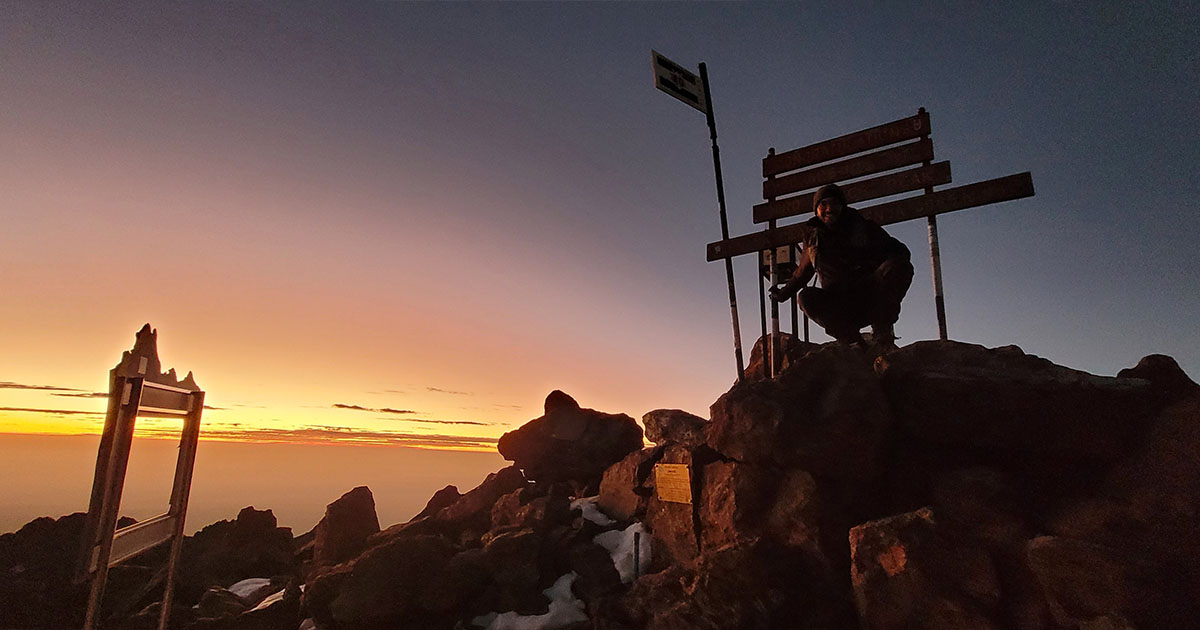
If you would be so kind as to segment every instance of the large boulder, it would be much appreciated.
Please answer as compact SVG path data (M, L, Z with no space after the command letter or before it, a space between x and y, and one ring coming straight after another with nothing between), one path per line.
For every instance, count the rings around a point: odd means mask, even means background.
M781 370L789 367L808 353L819 349L821 345L800 340L789 333L780 332L780 355L779 366ZM764 357L764 340L768 339L769 335L758 339L752 348L744 373L746 379L752 381L768 379L767 365Z
M294 575L298 570L291 528L278 527L276 519L271 510L257 510L252 507L242 509L234 521L219 521L205 527L184 541L181 562L180 580L177 589L177 598L182 603L196 602L209 586L227 586L247 578L270 576Z
M707 444L727 458L782 468L800 468L816 476L838 480L848 485L856 485L873 477L877 470L878 460L891 419L888 402L871 365L872 357L859 349L840 345L829 345L801 357L777 378L769 381L747 382L735 386L712 405Z
M365 547L368 537L380 531L372 493L367 486L359 486L344 494L340 498L328 505L324 516L315 528L313 563L317 566L328 566L341 563L359 554Z
M451 628L454 622L442 618L427 607L426 601L441 601L429 596L428 590L435 586L444 586L448 583L443 577L458 549L445 539L437 536L415 536L397 538L371 548L355 559L318 576L306 588L303 598L304 607L321 628Z
M1147 379L1097 376L1057 365L1012 346L990 349L977 345L948 341L928 341L911 344L881 357L876 364L899 427L922 440L949 447L972 448L1057 459L1113 461L1131 452L1164 402Z
M644 414L642 421L645 428L645 437L651 442L659 445L678 444L691 448L704 442L704 429L707 424L707 420L693 414L677 409L656 409Z
M659 446L633 452L617 463L609 467L604 473L599 487L598 506L607 515L617 520L624 521L644 516L653 488L648 482L653 472L653 467L662 456L665 447Z
M980 548L963 544L940 529L930 510L922 509L917 511L866 523L851 529L849 534L852 563L851 575L857 607L863 626L878 630L901 629L957 630L961 628L989 629L1002 627L994 619L1002 595L999 576L989 555Z
M605 469L630 453L642 448L642 430L632 418L624 414L610 414L580 407L576 401L557 389L546 398L545 414L502 436L498 444L499 453L525 472L527 479L540 482L569 481L585 488L596 488Z

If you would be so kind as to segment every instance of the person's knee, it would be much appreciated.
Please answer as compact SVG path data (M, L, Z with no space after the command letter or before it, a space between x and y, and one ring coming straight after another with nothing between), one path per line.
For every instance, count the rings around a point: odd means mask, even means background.
M910 286L914 275L914 269L910 261L899 259L890 259L880 265L875 274L880 288L887 294L903 298Z

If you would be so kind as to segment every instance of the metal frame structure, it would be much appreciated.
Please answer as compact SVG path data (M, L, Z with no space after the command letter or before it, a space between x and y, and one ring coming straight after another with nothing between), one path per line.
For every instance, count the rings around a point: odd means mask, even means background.
M163 630L167 627L182 544L187 507L198 442L205 392L197 387L190 372L182 381L177 380L174 369L161 374L156 345L156 333L148 324L139 331L134 348L124 353L122 360L110 373L109 405L98 454L77 579L81 582L91 580L91 587L83 630L92 630L97 626L109 569L144 552L167 542L171 542L158 628ZM168 512L118 530L117 521L136 421L139 416L177 418L184 421Z
M837 183L842 186L849 203L878 199L920 190L920 194L859 209L863 216L881 225L925 217L928 225L933 284L940 339L948 339L947 334L936 215L952 211L1033 196L1032 175L1027 172L934 192L934 186L951 183L949 162L934 162L929 113L922 107L916 115L778 154L771 148L762 163L764 202L753 207L754 223L768 223L766 230L707 244L707 261L726 260L739 255L769 251L770 287L779 283L773 259L775 248L801 242L810 228L803 223L778 227L777 220L812 212L812 192L824 184ZM772 301L769 352L769 374L774 377L780 367L778 305ZM760 306L763 334L767 338L765 296L760 277ZM796 306L793 298L793 335L796 331ZM808 326L805 318L805 341Z

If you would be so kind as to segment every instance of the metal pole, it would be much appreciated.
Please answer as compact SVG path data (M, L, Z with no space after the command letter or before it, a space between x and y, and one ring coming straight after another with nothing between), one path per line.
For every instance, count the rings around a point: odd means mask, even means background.
M723 241L729 239L725 198L722 178L716 127L706 67L705 63L701 62L699 68L704 90L706 109L706 116L711 138L716 185L720 211L720 217ZM726 256L725 263L733 331L735 355L737 370L737 379L739 383L744 377L744 365L741 341L739 318L737 308L733 271L732 258Z
M940 258L940 253L937 229L936 216L929 216L927 220L930 250L935 304L940 340L948 340Z
M938 324L939 340L948 340L940 259L940 252L937 228L936 215L930 215L927 220L931 260L931 268L935 302L935 307ZM933 194L933 186L927 186L923 189L925 194ZM930 166L931 160L924 160L922 166ZM923 114L925 110L922 106L918 111L918 115ZM928 139L927 135L922 139Z
M779 357L779 306L777 301L771 300L770 370L770 375L773 379L777 375L780 364ZM770 267L770 284L772 288L778 287L778 270L775 247L771 247L769 251L768 260ZM770 220L768 230L773 232L776 228L776 220Z
M635 580L640 577L640 532L634 532L633 544L634 574L634 578Z
M765 278L761 275L762 265L762 252L759 253L758 268L756 270L757 282L759 286L761 341L761 352L764 378L770 373L767 367L767 356L768 352L767 345L767 324L765 286Z
M791 332L793 340L798 339L798 294L792 297L791 302ZM799 258L798 253L798 246L790 245L790 258L793 264L797 263Z

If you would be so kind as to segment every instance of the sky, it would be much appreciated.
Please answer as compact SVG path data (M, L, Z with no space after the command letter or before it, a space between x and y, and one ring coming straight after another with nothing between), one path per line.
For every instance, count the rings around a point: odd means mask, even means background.
M723 264L705 262L705 244L720 237L710 143L703 115L653 88L651 48L690 69L705 61L710 76L732 235L756 231L750 208L761 201L761 160L771 146L782 151L929 110L937 159L951 161L956 186L1031 170L1037 196L938 218L949 337L991 347L1011 344L1070 367L1110 376L1150 353L1172 354L1193 378L1200 376L1200 294L1196 292L1200 139L1195 117L1200 99L1200 12L1187 3L890 3L153 3L89 4L10 2L0 4L0 408L0 433L95 434L102 424L108 373L144 322L156 327L163 365L192 372L207 395L204 436L248 442L373 444L490 451L499 435L540 414L544 396L561 388L587 407L639 417L653 408L680 408L703 416L736 376ZM916 275L897 327L901 345L937 337L925 224L916 220L887 228L913 250ZM741 257L735 269L746 353L760 330L753 261ZM142 435L170 435L175 427L146 421Z

